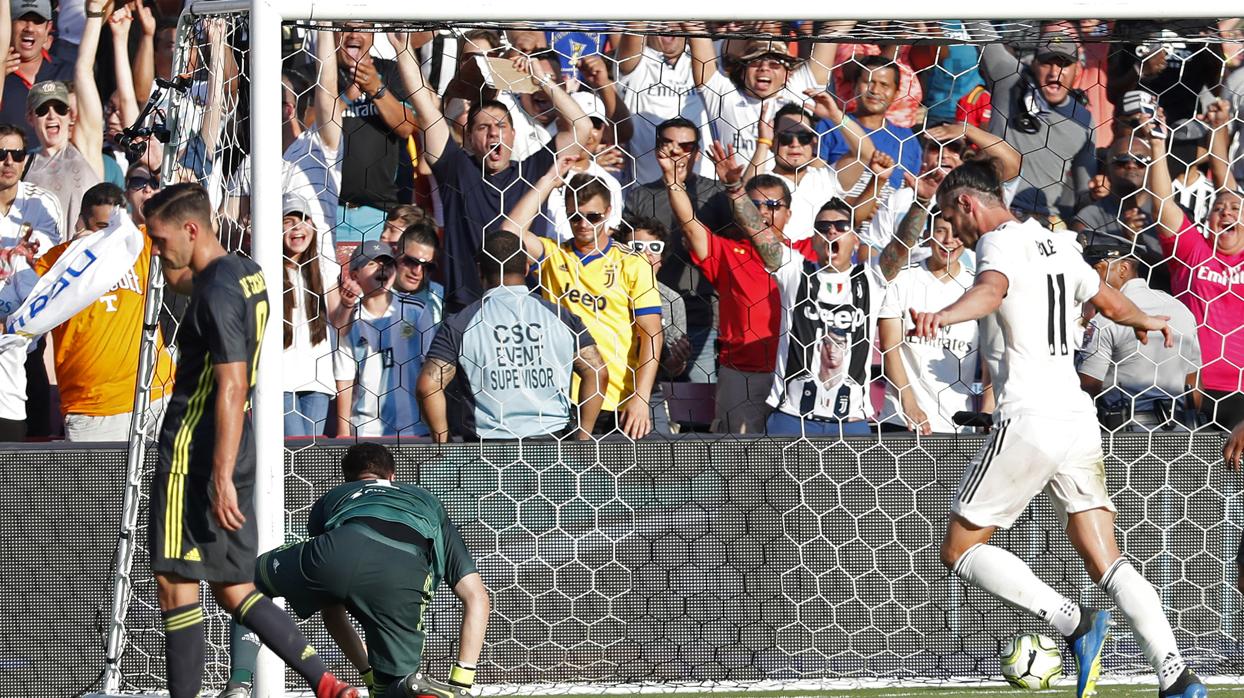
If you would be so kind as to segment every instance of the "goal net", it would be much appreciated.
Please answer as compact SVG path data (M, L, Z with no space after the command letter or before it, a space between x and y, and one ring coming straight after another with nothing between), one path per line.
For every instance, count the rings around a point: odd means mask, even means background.
M1058 331L1111 407L1099 409L1121 548L1158 590L1188 662L1205 675L1238 674L1240 597L1233 584L1241 498L1221 464L1222 431L1239 411L1240 325L1213 313L1239 312L1239 268L1187 256L1163 234L1162 207L1183 206L1202 245L1227 244L1231 198L1221 195L1241 176L1242 28L1236 20L619 22L431 21L360 15L286 19L280 27L280 73L257 65L258 38L249 12L200 1L181 18L174 80L146 126L163 157L163 182L197 181L209 188L227 248L257 257L267 272L275 312L259 389L266 430L287 428L283 452L261 444L260 462L277 471L269 545L302 537L311 503L339 481L340 438L393 442L401 478L419 482L441 497L475 557L494 604L479 677L486 693L599 692L661 686L742 687L839 686L882 680L934 684L999 680L999 647L1018 631L1052 631L950 576L937 559L949 501L968 462L987 438L983 428L954 424L954 413L985 411L1004 342L983 327L944 340L944 365L903 379L925 387L909 408L889 357L903 351L906 313L921 302L846 274L834 300L779 297L750 243L712 157L714 143L729 147L748 180L751 211L823 267L847 242L818 242L844 218L857 241L847 267L875 277L895 251L916 266L944 254L959 294L970 284L976 256L957 252L934 216L912 241L894 248L923 180L962 161L992 158L1016 215L1073 232L1108 270L1121 258L1134 277L1190 308L1193 324L1167 358L1145 356L1150 391L1135 390L1137 344L1104 344L1110 331L1091 321ZM547 258L527 283L589 330L617 385L604 406L619 417L604 440L578 444L565 426L576 395L513 418L484 406L507 376L526 382L533 355L507 355L514 371L462 361L442 411L457 444L429 445L436 417L422 411L415 384L445 322L481 292L475 261L487 232L533 232ZM145 549L145 488L126 512L133 555L120 555L108 693L164 690L163 639ZM1085 573L1046 500L997 538L1061 593L1094 608L1111 604ZM672 214L658 154L683 162L698 182L685 186L717 257L707 260ZM425 664L439 677L453 661L460 611L443 589L431 615ZM1103 660L1108 679L1150 675L1129 628L1117 626ZM228 616L209 613L206 690L218 690L229 674ZM1156 184L1145 115L1160 108L1168 135L1167 182ZM585 175L565 178L521 220L522 200L560 159ZM614 281L551 267L575 254L618 265ZM651 433L634 440L625 401L638 390L653 405ZM302 627L341 677L357 678L314 618ZM282 92L281 130L256 122L252 99ZM1165 360L1201 373L1200 390L1159 384ZM173 339L182 309L167 293L161 319ZM543 363L569 382L573 349ZM606 305L631 302L622 326L610 325ZM810 334L782 315L797 310L817 321ZM600 185L606 211L579 194ZM154 466L150 455L130 472L136 483ZM657 337L643 319L654 306L662 320ZM606 228L596 252L575 245ZM872 434L852 435L849 424L873 423ZM832 197L847 204L834 214L821 209ZM943 433L913 435L920 421ZM482 432L491 413L502 431Z

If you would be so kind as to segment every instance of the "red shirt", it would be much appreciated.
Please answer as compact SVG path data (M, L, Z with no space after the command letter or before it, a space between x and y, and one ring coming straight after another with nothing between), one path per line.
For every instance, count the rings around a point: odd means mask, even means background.
M987 129L991 120L992 112L991 93L982 86L977 86L959 100L956 106L956 121L969 123L983 129Z
M1241 376L1244 371L1244 253L1227 256L1215 251L1210 240L1185 216L1181 231L1177 236L1160 238L1163 252L1174 259L1167 263L1171 273L1173 294L1191 310L1199 328L1198 334L1202 355L1201 381L1207 389L1232 392L1244 389Z
M769 373L773 372L778 346L778 333L781 309L776 284L750 240L733 240L711 233L708 237L708 254L703 260L691 253L692 260L716 290L719 298L719 321L718 336L720 343L719 364L742 372ZM793 243L791 247L810 259L813 255L810 238Z

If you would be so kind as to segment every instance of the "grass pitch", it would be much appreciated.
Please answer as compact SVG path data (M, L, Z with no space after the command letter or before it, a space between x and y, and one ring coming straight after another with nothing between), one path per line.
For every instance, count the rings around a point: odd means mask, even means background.
M997 696L1001 698L1022 698L1026 696L1057 698L1075 696L1074 686L1065 686L1043 691L1025 691L997 685L945 688L894 687L890 688L866 688L847 690L795 690L717 691L652 693L651 695L696 696L707 698L844 698L848 697L855 698L979 698L983 696ZM1156 685L1098 685L1097 698L1155 698L1157 691ZM1217 686L1210 684L1209 689L1210 698L1244 698L1244 686ZM579 693L575 694L541 694L530 698L599 698L602 694ZM628 695L649 695L645 690Z

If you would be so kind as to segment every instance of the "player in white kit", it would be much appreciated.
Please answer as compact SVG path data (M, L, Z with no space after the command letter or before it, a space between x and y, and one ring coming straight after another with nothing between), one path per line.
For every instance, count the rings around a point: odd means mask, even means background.
M1183 661L1156 591L1119 552L1114 533L1115 510L1107 492L1100 434L1092 401L1080 388L1074 365L1082 303L1090 302L1111 321L1135 328L1140 342L1162 340L1174 345L1165 318L1149 316L1116 290L1104 284L1084 261L1073 232L1051 232L1035 221L1019 222L1004 204L1001 184L990 163L972 162L947 174L937 193L938 205L964 243L978 252L977 276L971 290L938 312L912 312L916 337L933 338L948 325L977 320L996 312L1006 342L1002 373L995 377L997 401L993 435L969 465L955 495L941 553L942 561L965 581L1044 620L1066 637L1078 662L1077 696L1094 695L1111 613L1080 606L1041 581L1021 559L988 543L995 530L1011 526L1038 492L1046 492L1092 579L1110 596L1133 629L1137 643L1158 674L1160 698L1204 698L1207 689Z

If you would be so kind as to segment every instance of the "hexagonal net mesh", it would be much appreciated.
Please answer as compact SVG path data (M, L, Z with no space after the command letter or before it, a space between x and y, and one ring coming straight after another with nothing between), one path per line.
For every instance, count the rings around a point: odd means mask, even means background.
M1236 20L1137 22L424 23L288 22L283 29L283 179L250 180L249 142L249 32L245 13L189 18L182 62L189 84L170 98L165 179L207 185L232 250L250 251L250 198L283 196L285 263L284 366L287 538L302 537L310 505L339 479L331 436L398 443L399 472L443 498L494 598L481 684L571 684L580 691L672 681L715 686L808 680L983 681L997 676L997 650L1016 630L1053 631L949 575L938 561L938 542L957 485L989 429L976 416L1017 398L1024 336L1036 336L1050 380L1036 385L1074 419L1100 419L1121 548L1158 590L1186 660L1205 674L1233 673L1239 597L1232 584L1239 501L1220 467L1222 432L1242 419L1244 225L1239 219L1241 38ZM983 163L1007 215L1052 232L1069 270L1044 279L1023 326L992 316L942 329L932 341L913 337L912 311L938 311L990 271L965 219L937 210L936 183L960 163ZM994 541L1016 553L1059 592L1092 607L1113 603L1088 577L1043 497ZM161 643L141 550L122 666L128 689L162 687ZM1137 336L1087 303L1109 284L1149 314L1170 316L1174 346ZM425 664L443 672L454 656L461 607L443 590L430 618ZM1108 675L1150 671L1127 627L1118 627L1105 655ZM209 685L228 675L225 618L210 620ZM315 620L302 626L345 676L353 676Z

